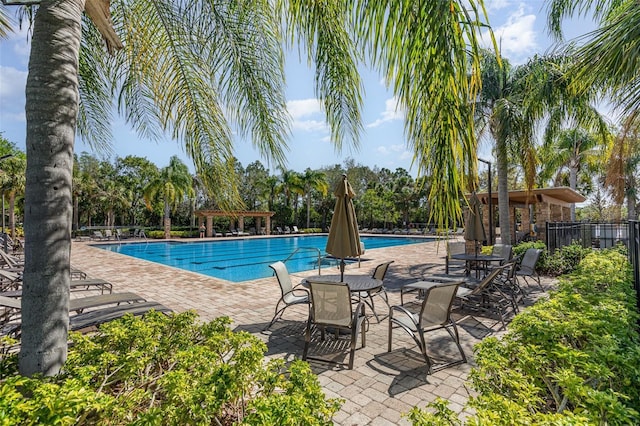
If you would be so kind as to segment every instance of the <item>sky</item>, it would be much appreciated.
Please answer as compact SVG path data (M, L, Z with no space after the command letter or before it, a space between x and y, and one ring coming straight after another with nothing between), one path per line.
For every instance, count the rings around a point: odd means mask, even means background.
M418 168L412 164L412 154L407 148L403 130L403 113L398 111L392 94L384 85L378 74L366 69L361 69L365 91L363 112L364 131L358 150L345 147L341 153L336 152L330 142L330 133L319 103L314 97L313 70L300 62L297 53L287 56L286 74L287 82L287 106L292 118L291 136L288 141L287 168L300 172L308 168L316 169L342 163L349 158L362 165L389 169L404 168L415 176ZM547 32L545 2L541 0L520 1L504 0L485 0L490 22L504 57L515 65L525 63L529 57L546 52L554 47L554 42ZM23 31L0 40L0 131L3 137L25 150L26 126L24 107L29 47L27 33ZM75 153L88 152L102 159L113 159L117 156L135 155L145 157L160 167L168 165L171 156L178 155L193 170L193 166L182 148L181 141L166 139L158 142L142 139L121 120L117 119L112 126L113 136L111 154L94 150L78 137L75 147ZM236 156L244 167L257 160L265 163L248 141L236 140L234 144ZM565 22L563 29L568 40L596 28L590 20L574 19ZM480 157L492 161L489 146L480 145ZM484 36L484 43L490 47L489 37Z

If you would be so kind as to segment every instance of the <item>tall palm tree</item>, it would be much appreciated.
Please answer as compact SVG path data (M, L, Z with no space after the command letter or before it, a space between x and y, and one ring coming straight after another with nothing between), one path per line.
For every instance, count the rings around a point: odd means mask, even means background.
M318 170L313 170L308 167L301 176L301 180L303 189L303 194L306 198L306 227L310 228L311 198L313 190L318 191L323 197L327 195L329 187L325 174Z
M435 217L442 222L461 213L457 201L465 180L459 170L466 164L475 164L475 141L469 103L479 88L477 52L482 1L415 2L410 0L276 1L261 0L233 2L150 0L111 0L111 17L84 0L42 0L35 14L26 92L27 150L25 236L26 240L20 373L55 374L66 360L70 269L71 177L76 126L85 138L98 142L107 140L113 92L117 95L119 110L138 131L151 137L166 132L183 142L198 171L210 165L218 180L207 188L231 187L222 194L233 193L233 182L225 172L233 149L229 118L238 125L238 134L251 137L258 150L268 159L282 164L289 119L285 112L282 41L295 39L308 51L308 59L316 65L316 89L331 127L332 140L339 149L347 138L357 146L361 124L362 89L356 67L360 58L353 39L358 38L407 111L406 126L409 143L414 149L421 172L433 177L431 197ZM85 4L91 20L82 20ZM104 55L104 40L113 57Z
M543 178L555 174L557 177L564 169L568 170L570 188L576 191L578 183L578 174L581 170L586 169L591 165L597 164L604 157L607 150L607 145L602 143L602 139L581 129L571 129L562 131L551 143L544 146L544 150L549 154L544 155L545 161L541 174ZM573 203L570 207L570 217L571 221L576 221L575 206Z
M536 129L544 123L543 138L548 143L566 127L577 127L594 132L605 142L609 134L607 122L593 105L598 92L595 88L579 91L574 89L575 77L566 71L572 65L572 57L560 55L538 56L517 67L511 67L506 59L499 60L492 52L484 51L482 55L483 85L476 109L480 133L488 131L495 144L496 166L498 181L498 208L502 242L509 244L514 236L509 217L508 176L510 159L516 159L523 169L525 185L529 190L534 186L537 162L535 144Z
M163 216L164 238L170 238L171 222L171 211L186 197L192 197L194 192L192 182L192 178L187 166L176 156L172 156L169 165L161 169L160 174L156 179L152 180L144 190L144 198L148 209L152 210L152 203L154 199L159 198L163 204Z
M613 146L606 165L605 185L610 189L614 200L618 205L622 205L625 199L627 200L627 211L628 219L633 220L637 220L637 214L638 190L636 189L640 180L638 173L640 165L640 116L633 114L625 119L622 127L614 140Z

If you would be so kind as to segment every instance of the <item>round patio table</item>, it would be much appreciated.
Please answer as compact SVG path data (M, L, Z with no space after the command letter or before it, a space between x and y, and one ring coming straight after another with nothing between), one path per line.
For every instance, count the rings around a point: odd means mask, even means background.
M469 275L471 270L471 264L475 262L483 265L483 267L476 269L476 278L479 279L479 272L481 268L484 272L486 276L489 268L489 264L492 262L501 262L505 260L504 257L492 255L482 254L460 253L451 255L451 259L462 260L466 262L466 275Z
M360 299L360 293L366 293L366 297L364 299L365 304L368 305L376 319L380 322L380 319L375 310L372 295L382 290L383 284L383 280L378 279L365 275L344 275L341 281L341 276L338 274L334 275L321 275L302 279L302 286L308 287L309 280L314 281L332 283L346 283L351 293L357 293Z

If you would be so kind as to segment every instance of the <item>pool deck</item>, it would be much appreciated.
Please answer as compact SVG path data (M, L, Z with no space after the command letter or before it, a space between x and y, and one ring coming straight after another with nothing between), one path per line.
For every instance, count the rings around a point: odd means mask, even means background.
M464 415L463 406L471 394L465 380L474 363L472 347L484 337L498 334L499 325L489 328L496 320L475 317L467 318L459 322L460 339L468 359L468 363L442 369L428 376L425 362L412 339L400 331L395 331L392 352L387 352L388 322L385 315L378 324L373 317L366 335L366 347L356 349L353 371L331 364L314 361L310 362L327 396L343 398L345 402L334 418L336 425L407 425L411 423L402 416L415 406L423 407L438 397L448 400L452 409ZM169 267L92 247L86 242L72 242L72 264L92 277L111 281L115 292L134 292L150 300L157 301L178 312L195 309L205 321L224 315L233 319L233 329L248 331L264 341L268 348L267 357L291 360L301 357L304 343L304 330L308 312L305 306L287 308L282 319L266 332L262 331L271 319L281 292L275 277L235 283ZM427 242L418 244L367 250L359 269L357 263L348 265L345 273L370 275L377 264L394 260L385 279L385 285L391 304L400 304L400 286L423 279L436 272L444 272L445 242ZM434 358L451 359L457 354L444 333L441 340L438 335L430 343ZM528 287L527 304L532 303L545 294L535 285ZM317 275L317 270L292 274L294 283L306 276ZM376 297L377 313L386 314L386 306ZM336 267L323 267L322 274L337 273ZM543 285L546 289L555 284L551 279L543 277ZM319 347L311 345L310 353Z

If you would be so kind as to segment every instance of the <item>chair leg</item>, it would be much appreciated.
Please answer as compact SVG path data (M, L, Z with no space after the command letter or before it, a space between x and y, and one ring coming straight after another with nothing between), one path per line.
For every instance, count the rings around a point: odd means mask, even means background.
M307 323L307 325L305 333L305 342L303 351L302 360L306 360L310 343L311 337L311 330L312 322L310 318Z

